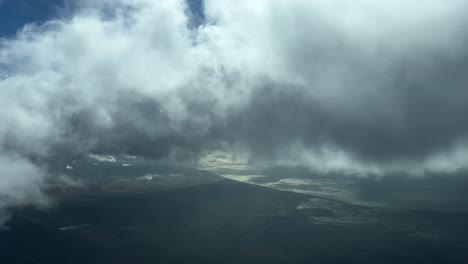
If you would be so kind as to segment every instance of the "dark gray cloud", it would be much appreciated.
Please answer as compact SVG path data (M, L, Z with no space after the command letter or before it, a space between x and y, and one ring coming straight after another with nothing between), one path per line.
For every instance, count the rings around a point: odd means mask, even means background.
M409 62L374 76L368 76L361 84L374 83L376 91L364 94L356 98L354 94L343 102L324 102L308 96L307 91L311 87L296 87L291 85L271 83L254 91L246 106L240 109L231 116L228 131L239 133L234 137L248 141L248 145L261 153L268 155L276 152L278 147L282 148L294 142L312 148L325 144L332 144L364 160L374 162L384 162L396 159L407 159L422 160L440 151L445 151L464 141L467 135L468 127L464 121L468 108L466 102L468 91L465 86L468 80L465 73L467 68L466 58L449 59L445 58L437 58L437 54L430 54L435 57L427 58L428 62L421 65ZM349 83L348 89L352 90L360 84ZM361 74L365 70L358 70L356 74Z

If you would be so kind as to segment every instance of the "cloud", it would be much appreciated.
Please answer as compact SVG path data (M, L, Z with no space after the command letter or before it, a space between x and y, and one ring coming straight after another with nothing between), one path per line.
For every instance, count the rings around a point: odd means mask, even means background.
M467 2L462 0L391 1L380 3L368 0L293 1L204 1L204 15L192 13L185 1L151 0L87 1L78 2L69 16L39 25L27 25L14 37L0 40L0 157L4 164L23 164L25 171L2 170L1 195L11 196L0 208L18 204L43 203L41 183L50 178L47 163L89 153L142 155L159 159L168 157L196 161L201 154L220 149L235 149L250 153L251 160L294 160L327 169L375 173L389 170L454 171L465 167L467 126L464 121L468 96L466 73L467 61ZM9 193L24 192L33 188L35 196L13 196Z
M48 205L49 200L43 192L43 189L46 185L46 173L23 158L12 154L8 155L2 154L0 158L0 226L8 219L9 215L7 209L17 206L24 206L33 203L37 206L43 207Z
M421 2L408 3L401 1L374 3L370 1L289 1L285 3L270 3L260 1L256 4L220 5L215 0L208 7L207 17L219 25L216 32L228 41L217 42L225 61L235 58L230 64L240 72L245 71L268 80L259 83L254 89L250 89L246 105L237 108L228 131L232 131L258 154L275 155L291 148L304 147L310 152L319 153L324 149L333 149L337 153L342 152L351 159L353 164L368 163L379 166L397 163L425 163L434 156L460 149L465 144L467 128L462 121L467 110L464 102L468 95L468 90L464 88L467 51L466 19L463 14L467 7L466 1L451 1L443 4L437 1L424 1L424 11L420 9Z

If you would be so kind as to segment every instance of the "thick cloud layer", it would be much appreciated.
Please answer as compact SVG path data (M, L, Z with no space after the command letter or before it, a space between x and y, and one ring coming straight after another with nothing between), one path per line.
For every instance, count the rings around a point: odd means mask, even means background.
M64 19L50 21L42 25L27 25L16 37L0 40L0 196L4 198L0 208L46 200L41 193L49 174L47 167L49 160L64 159L87 153L123 153L158 158L173 157L180 160L197 160L199 155L220 148L233 148L249 153L252 160L294 160L322 170L338 170L368 173L384 173L388 171L455 171L466 168L468 124L463 120L467 110L468 16L468 2L463 0L387 1L378 3L370 0L286 1L204 1L204 14L192 12L186 2L170 0L143 0L89 1L78 1L76 12Z

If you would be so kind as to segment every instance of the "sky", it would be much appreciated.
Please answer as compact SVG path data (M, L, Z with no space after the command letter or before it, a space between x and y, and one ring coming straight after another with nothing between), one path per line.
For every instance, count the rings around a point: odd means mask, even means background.
M58 160L66 162L90 153L136 155L158 160L169 159L185 164L195 164L204 156L215 151L225 151L248 158L249 164L294 163L322 173L333 172L347 175L388 177L397 173L411 177L423 177L427 174L437 174L448 178L466 171L468 156L468 123L464 121L468 108L467 70L468 62L468 2L464 0L385 1L357 0L226 1L216 0L81 0L71 1L49 0L0 0L0 189L0 211L16 206L48 204L48 197L43 193L48 188L68 181L65 175L57 175L49 167Z

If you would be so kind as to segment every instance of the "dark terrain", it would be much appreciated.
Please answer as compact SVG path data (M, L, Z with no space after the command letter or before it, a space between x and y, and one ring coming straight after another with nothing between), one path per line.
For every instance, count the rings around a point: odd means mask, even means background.
M28 263L81 263L301 263L468 263L467 213L447 213L432 211L395 210L366 207L232 181L194 170L193 176L172 175L178 180L166 182L166 188L157 188L158 184L152 184L145 188L139 186L125 189L78 192L72 195L60 197L57 207L46 211L26 208L16 211L13 218L0 233L0 261L5 264ZM180 184L185 180L190 179L191 184Z

